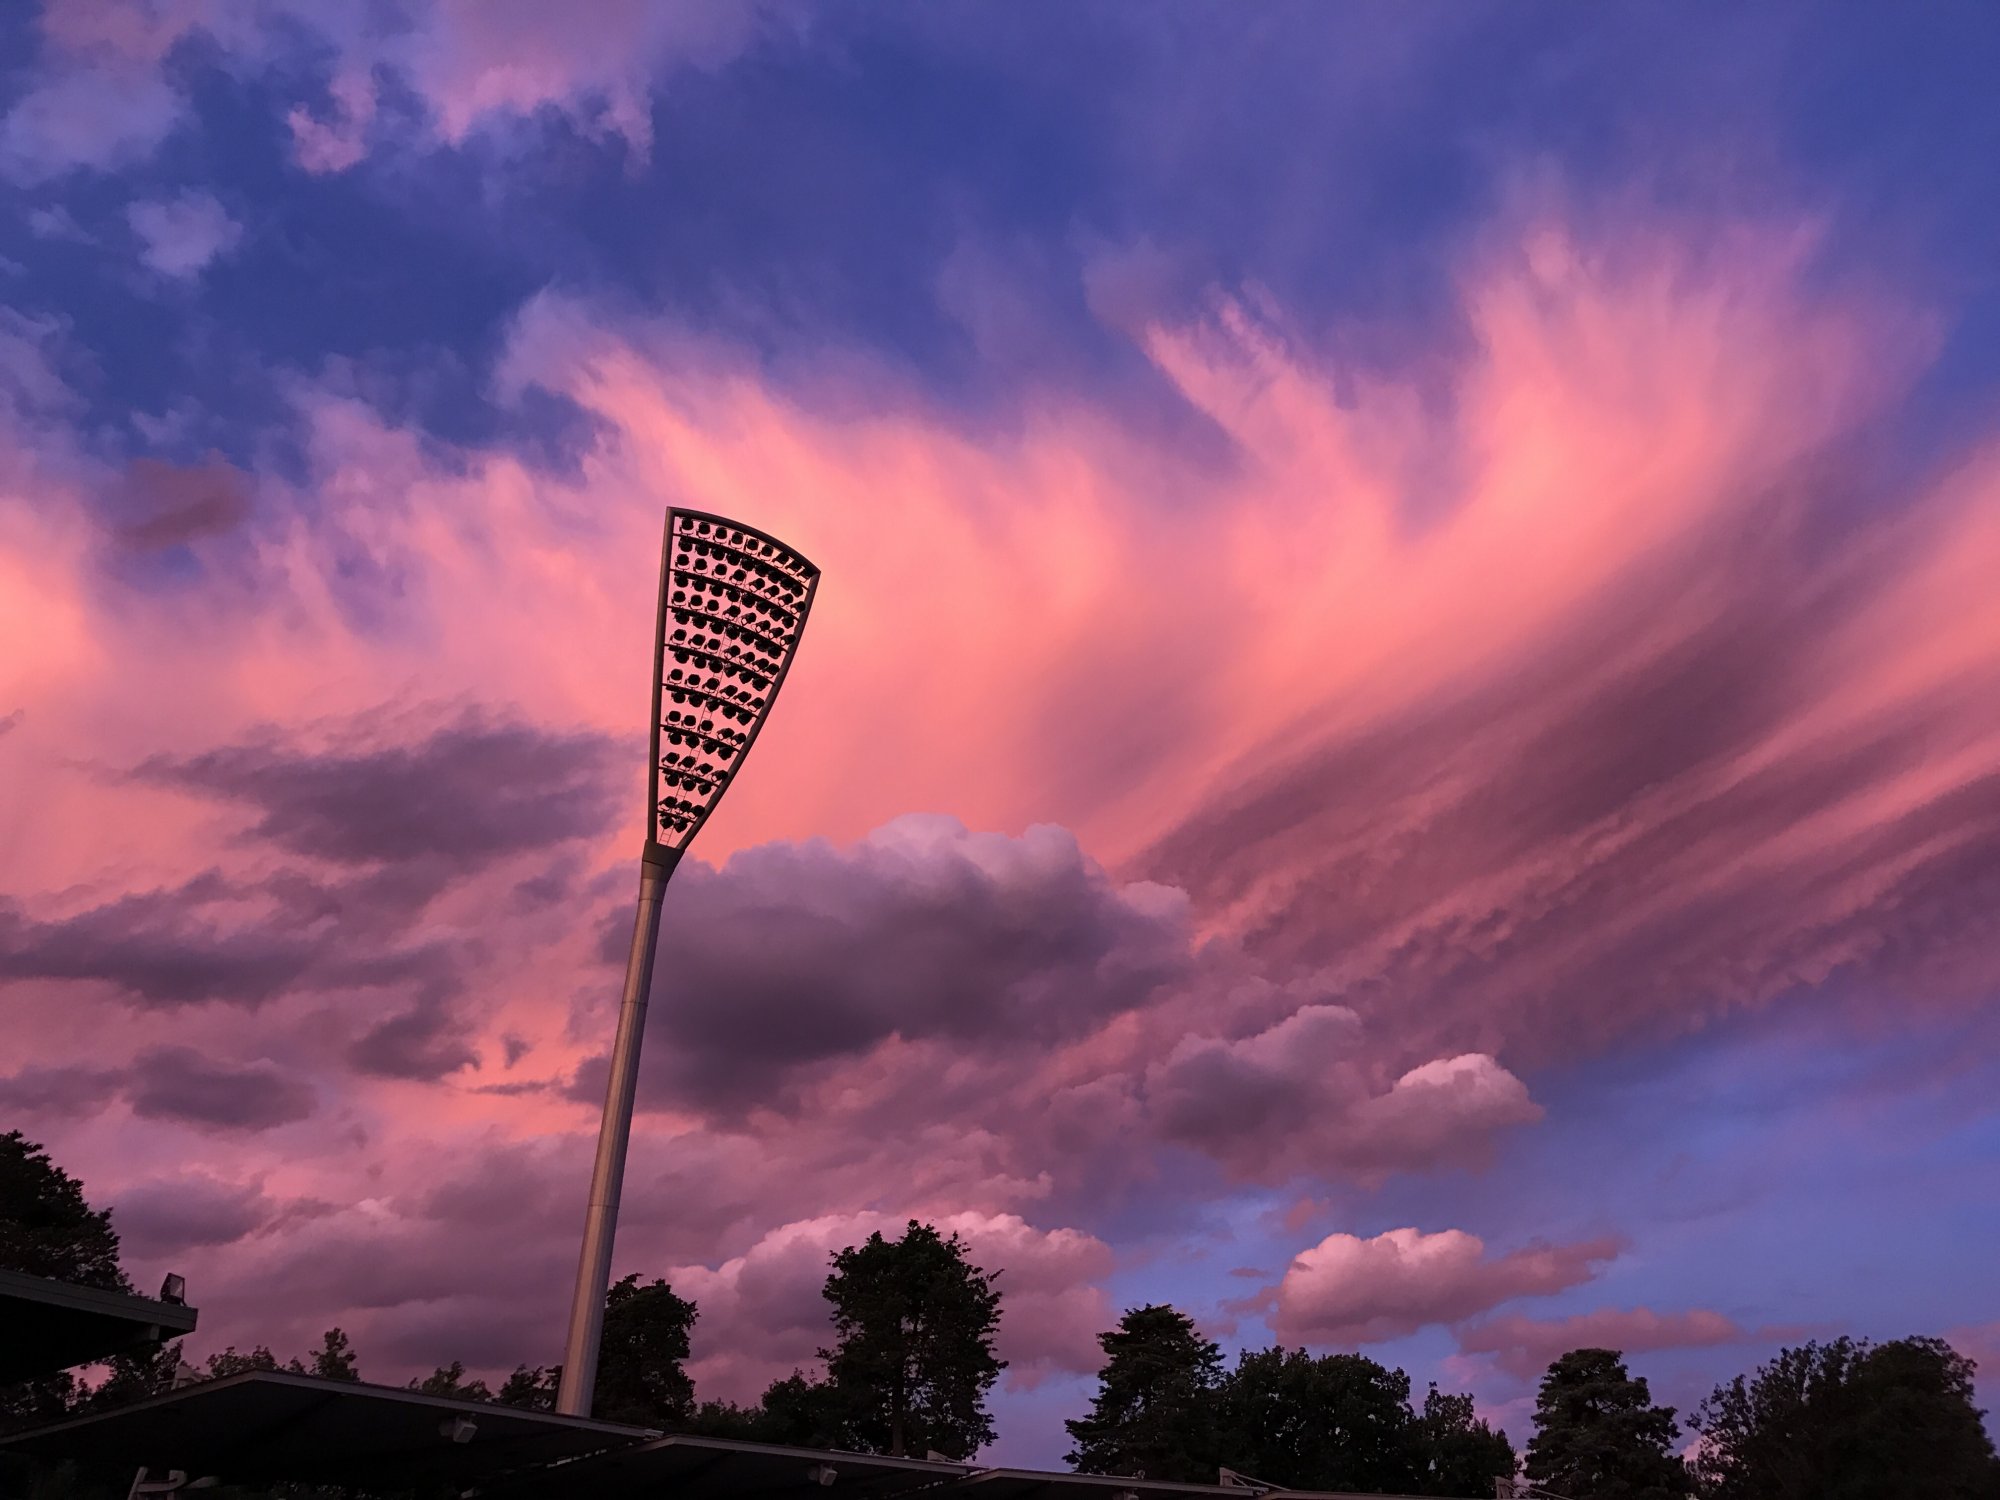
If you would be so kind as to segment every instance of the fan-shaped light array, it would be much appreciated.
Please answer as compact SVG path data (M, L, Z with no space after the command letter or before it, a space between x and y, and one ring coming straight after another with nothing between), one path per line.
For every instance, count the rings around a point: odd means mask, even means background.
M670 848L683 848L719 800L768 713L798 643L818 577L818 569L768 535L715 516L677 510L670 513L658 661L660 714L657 728L654 797L655 839Z

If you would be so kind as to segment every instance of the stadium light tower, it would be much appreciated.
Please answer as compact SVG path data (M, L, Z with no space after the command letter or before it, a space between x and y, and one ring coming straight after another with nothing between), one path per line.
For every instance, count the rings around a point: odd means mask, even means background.
M670 508L663 543L654 656L648 835L641 862L637 912L613 1049L557 1403L559 1413L588 1417L592 1405L612 1251L633 1113L643 1026L651 986L663 890L686 848L713 812L761 731L793 661L817 586L820 571L794 550L761 531L715 515Z

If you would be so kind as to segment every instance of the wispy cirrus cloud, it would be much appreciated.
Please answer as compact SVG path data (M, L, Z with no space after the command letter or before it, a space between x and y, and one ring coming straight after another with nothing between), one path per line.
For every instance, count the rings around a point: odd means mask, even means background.
M1971 910L1989 854L1999 632L1976 582L1995 558L1989 456L1882 488L1859 527L1831 526L1829 468L1923 362L1922 326L1891 298L1816 288L1790 225L1727 225L1623 227L1595 242L1544 203L1520 210L1462 270L1469 343L1419 382L1343 370L1250 293L1137 320L1134 350L1227 455L1189 464L1110 412L1057 403L1012 432L949 419L874 366L774 384L737 348L551 293L521 309L500 383L556 393L601 425L573 476L434 443L333 382L292 381L299 463L251 473L257 504L173 532L186 582L106 589L133 552L96 486L12 487L0 504L0 612L32 621L42 648L0 682L25 715L0 748L39 791L5 813L29 860L8 872L4 960L17 994L77 1001L37 1012L27 1062L73 1067L83 1015L132 1017L134 1056L253 1012L276 1066L305 1078L330 1119L323 1151L289 1156L272 1196L345 1204L290 1250L254 1233L215 1248L233 1317L346 1313L397 1359L514 1357L481 1333L493 1310L563 1282L609 996L603 934L625 918L637 828L644 625L663 499L755 516L827 568L805 654L750 769L677 882L623 1237L633 1267L725 1267L788 1226L873 1211L885 1173L907 1183L894 1212L980 1215L1111 1242L1089 1215L1147 1192L1184 1217L1218 1184L1365 1184L1391 1172L1470 1164L1539 1115L1531 1065L1753 1006L1843 964L1932 1003L1969 994L1990 947ZM1332 1238L1271 1293L1284 1337L1383 1339L1580 1284L1611 1252L1599 1242L1490 1254L1480 1233ZM469 1280L445 1248L499 1210L431 1185L413 1155L490 1164L496 1199L551 1223ZM219 1181L253 1181L271 1155L187 1119ZM87 1144L80 1165L122 1186L118 1154Z

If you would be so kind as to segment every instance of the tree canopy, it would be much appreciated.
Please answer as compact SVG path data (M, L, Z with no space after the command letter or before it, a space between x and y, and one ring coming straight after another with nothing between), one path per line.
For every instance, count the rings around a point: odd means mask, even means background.
M55 1165L41 1146L17 1130L0 1135L0 1268L108 1290L129 1291L129 1283L119 1264L119 1241L108 1210L93 1210L85 1199L81 1184Z
M995 1436L986 1398L1004 1364L993 1351L1001 1301L992 1276L970 1261L966 1243L955 1233L945 1238L932 1226L911 1219L900 1239L891 1241L878 1232L836 1254L823 1291L832 1308L835 1344L821 1353L845 1438L865 1450L896 1454L937 1452L954 1459L968 1458Z
M1358 1354L1308 1355L1305 1350L1276 1347L1243 1355L1220 1389L1218 1412L1223 1463L1285 1488L1388 1491L1407 1490L1410 1483L1408 1376Z
M288 1368L300 1373L308 1373L323 1379L359 1381L358 1360L347 1335L337 1326L326 1330L319 1348L311 1352L305 1361L294 1359Z
M1219 1345L1201 1334L1188 1316L1167 1305L1148 1305L1126 1311L1117 1327L1098 1336L1106 1358L1089 1415L1064 1423L1074 1445L1066 1460L1078 1471L1171 1480L1213 1482L1216 1472L1215 1393L1224 1373Z
M1717 1387L1688 1421L1702 1439L1695 1464L1703 1496L1723 1500L1988 1500L2000 1497L2000 1463L1973 1400L1973 1365L1938 1338L1909 1338L1879 1345L1844 1338L1786 1349L1754 1372Z
M1540 1385L1535 1416L1535 1434L1528 1446L1526 1472L1533 1483L1565 1496L1589 1496L1596 1500L1675 1500L1690 1493L1690 1475L1675 1451L1674 1408L1654 1405L1646 1380L1630 1376L1618 1351L1589 1348L1570 1351L1551 1364Z
M627 1276L608 1289L592 1411L599 1419L651 1426L686 1426L695 1409L693 1382L683 1369L691 1348L691 1331L699 1313L694 1303L677 1295L663 1279L642 1285L636 1275Z
M1471 1496L1491 1494L1493 1479L1514 1475L1518 1458L1504 1431L1497 1432L1476 1415L1470 1394L1447 1394L1433 1384L1429 1387L1422 1410L1410 1424L1411 1488L1414 1493L1431 1496Z
M462 1362L454 1360L447 1366L440 1366L421 1381L412 1380L409 1387L423 1394L458 1400L485 1402L495 1399L492 1392L483 1379L475 1378L467 1379L467 1372Z

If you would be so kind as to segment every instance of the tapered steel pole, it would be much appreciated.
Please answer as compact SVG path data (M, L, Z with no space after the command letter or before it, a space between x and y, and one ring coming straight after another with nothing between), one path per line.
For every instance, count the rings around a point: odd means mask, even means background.
M665 887L687 845L708 819L760 733L789 671L817 588L819 569L769 534L719 516L674 508L668 512L663 540L653 662L648 824L635 922L610 1065L556 1407L563 1415L591 1415L623 1177L634 1114L639 1064Z
M662 896L673 864L654 862L651 849L642 863L636 916L610 1065L556 1410L566 1415L589 1416L592 1405L616 1226L634 1111L642 1037L655 962Z

